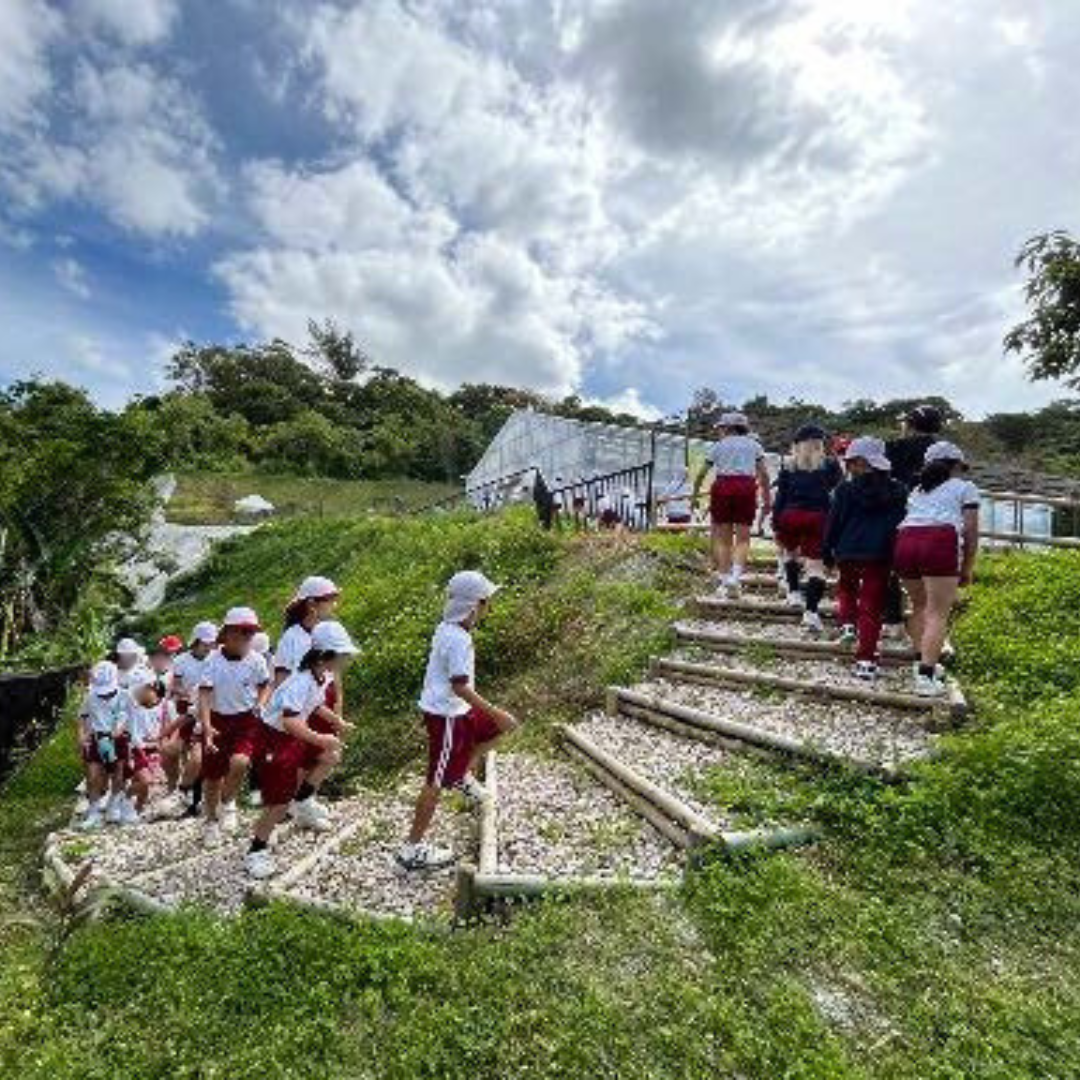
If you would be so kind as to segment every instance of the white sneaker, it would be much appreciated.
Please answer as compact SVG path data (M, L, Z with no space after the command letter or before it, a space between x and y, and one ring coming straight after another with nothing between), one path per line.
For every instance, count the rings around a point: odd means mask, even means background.
M857 639L857 631L855 626L851 624L845 624L841 626L838 641L841 644L853 644Z
M459 783L455 785L455 789L471 802L478 805L488 799L489 793L486 787L470 772L465 775Z
M430 871L440 869L450 865L455 861L451 850L435 847L425 842L414 844L404 844L397 854L396 859L399 866L408 871Z
M292 808L293 820L297 827L317 832L328 832L332 827L328 815L325 810L317 805L312 806L314 799L310 798L303 801L293 803Z
M906 637L906 627L902 624L885 624L882 629L882 639L897 642L903 642Z
M257 809L263 807L263 798L260 790L257 789L249 791L247 798L247 804L249 807Z
M120 824L125 826L136 825L142 822L142 816L130 799L125 798L121 806L120 815Z
M800 591L787 591L785 601L787 606L793 608L802 608L804 605L804 599Z
M161 819L179 817L187 808L188 804L179 792L172 792L167 795L157 802L154 807L154 817Z
M804 630L811 634L817 635L823 633L824 627L822 620L819 614L815 612L805 611L802 617L801 624Z
M927 698L943 697L947 692L947 687L944 681L936 675L932 677L917 673L915 680L914 691L917 696Z
M80 823L79 828L84 831L95 831L102 828L103 820L101 807L99 803L91 803L86 811L85 816Z
M729 591L733 598L737 598L741 595L742 587L741 575L732 572L727 581L727 586Z
M715 597L720 600L727 600L729 597L729 591L727 581L722 580L716 585L714 593Z
M852 671L855 678L865 681L874 681L878 677L879 671L878 664L872 661L860 660L854 664Z
M250 877L261 880L273 876L276 872L276 861L269 848L254 852L248 851L244 856L244 867Z
M235 802L221 803L219 814L219 820L222 831L228 834L234 833L238 830L239 824L239 819L238 810Z
M120 797L112 796L109 800L106 807L104 818L106 824L110 824L117 825L121 823L122 817L122 801Z

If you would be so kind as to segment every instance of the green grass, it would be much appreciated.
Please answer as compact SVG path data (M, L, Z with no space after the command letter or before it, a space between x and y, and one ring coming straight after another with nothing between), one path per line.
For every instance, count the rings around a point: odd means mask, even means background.
M30 868L77 775L69 728L43 748L0 800L0 1075L24 1078L471 1078L883 1078L901 1080L1064 1078L1080 1074L1080 687L1056 666L1080 648L1080 619L1062 605L1080 579L1080 557L989 558L955 634L967 687L979 710L974 726L949 738L940 758L921 767L918 782L903 786L746 760L707 775L698 792L747 823L813 816L829 835L814 851L712 861L695 872L680 895L662 899L624 895L539 905L518 911L507 925L458 930L340 923L275 908L227 920L194 911L177 918L117 919L80 929L63 943L36 898ZM239 592L272 611L308 569L331 571L346 588L343 616L367 647L349 685L364 734L350 776L388 776L417 750L408 719L442 578L458 564L479 565L508 584L479 640L480 680L527 721L522 741L540 750L553 722L595 702L605 679L631 678L649 652L663 646L674 595L690 591L700 548L681 538L652 538L631 546L539 534L524 514L495 522L295 523L274 526L246 545L228 548L154 620L158 629L217 612ZM1001 636L1014 617L1029 629L1025 636Z
M255 492L274 504L276 518L291 518L300 516L345 517L369 512L392 513L429 504L460 490L460 485L441 484L410 480L347 481L322 478L267 474L253 471L236 473L182 473L177 476L177 488L167 507L168 520L183 524L226 524L244 520L233 511L236 500Z

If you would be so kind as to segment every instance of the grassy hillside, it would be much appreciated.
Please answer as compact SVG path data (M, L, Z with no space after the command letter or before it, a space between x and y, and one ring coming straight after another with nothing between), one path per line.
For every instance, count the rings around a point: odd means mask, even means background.
M276 517L319 516L332 517L353 516L373 510L383 513L426 505L460 490L460 486L399 479L378 481L351 481L247 471L231 473L187 472L178 474L176 491L167 508L168 520L183 524L227 524L239 520L234 511L235 500L256 493L274 503Z
M339 923L271 908L227 922L195 911L180 918L116 921L83 929L62 943L51 920L38 921L27 874L42 833L78 775L67 733L42 750L0 802L0 1076L181 1078L510 1077L979 1078L1060 1077L1080 1075L1080 746L1080 687L1061 662L1080 647L1080 557L1064 555L988 559L956 634L980 718L907 788L750 764L715 776L716 798L782 799L825 822L830 838L813 852L710 864L695 873L680 896L664 900L621 897L533 907L505 926L456 931ZM225 550L155 616L153 630L182 626L243 596L271 613L305 571L328 571L346 587L343 615L366 645L350 685L363 735L344 782L377 778L407 761L416 748L409 717L442 579L460 564L478 565L509 586L479 640L480 677L527 720L522 741L540 749L550 722L588 706L608 677L628 677L663 640L673 596L688 588L694 544L657 538L626 546L545 536L524 516L499 521L288 523Z

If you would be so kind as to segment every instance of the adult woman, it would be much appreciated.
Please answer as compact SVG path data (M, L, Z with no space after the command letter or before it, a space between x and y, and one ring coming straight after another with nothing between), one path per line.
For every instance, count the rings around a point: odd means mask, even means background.
M979 521L979 493L974 484L963 475L967 468L963 452L951 442L939 441L928 448L919 482L909 497L907 513L899 527L893 564L914 606L909 629L919 657L914 690L921 696L940 696L947 690L937 668L959 586L970 582L978 545Z

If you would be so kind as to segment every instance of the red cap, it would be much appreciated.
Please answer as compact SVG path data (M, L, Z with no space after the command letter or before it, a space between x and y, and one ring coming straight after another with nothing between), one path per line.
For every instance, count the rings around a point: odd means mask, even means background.
M184 647L184 643L180 637L176 635L170 634L161 638L158 644L160 649L171 654L179 653Z

